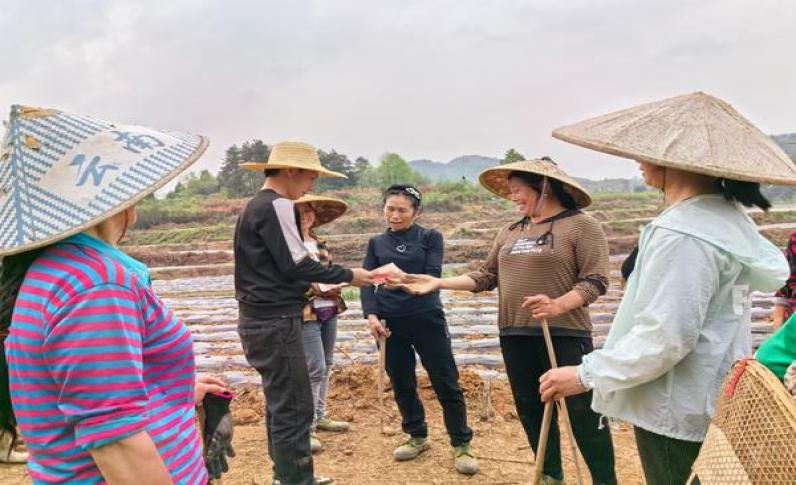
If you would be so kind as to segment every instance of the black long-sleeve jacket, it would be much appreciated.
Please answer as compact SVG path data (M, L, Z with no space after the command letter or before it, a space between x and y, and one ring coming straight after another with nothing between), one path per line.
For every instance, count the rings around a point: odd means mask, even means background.
M305 294L311 282L331 283L350 282L353 277L351 270L335 265L324 265L312 259L304 244L301 236L299 216L292 201L269 189L265 189L256 194L248 203L240 215L236 226L234 242L235 276L235 289L241 315L269 318L285 315L300 315L302 307L307 301Z
M370 239L363 265L365 269L371 270L389 263L395 263L404 273L419 274L427 274L437 277L441 276L443 260L443 237L439 231L422 227L415 224L405 231L393 232L389 229L383 233ZM385 288L364 287L360 292L362 307L364 315L375 314L381 318L402 317L443 309L438 291L422 296L413 296L401 290L389 290Z

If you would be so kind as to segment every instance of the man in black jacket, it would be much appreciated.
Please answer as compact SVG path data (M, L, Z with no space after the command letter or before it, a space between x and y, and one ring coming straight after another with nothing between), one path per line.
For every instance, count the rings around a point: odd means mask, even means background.
M371 273L360 268L347 269L337 265L325 266L311 258L301 237L300 219L293 202L311 190L315 179L320 176L343 176L322 167L314 147L299 142L285 142L274 145L267 162L242 164L246 169L265 170L266 180L262 190L251 199L240 215L236 226L234 246L236 299L239 303L239 333L247 360L261 375L266 401L266 423L269 453L274 464L274 483L310 485L316 484L310 447L310 431L314 408L308 372L303 351L301 310L307 301L305 295L311 282L330 283L349 283L356 286L371 285Z

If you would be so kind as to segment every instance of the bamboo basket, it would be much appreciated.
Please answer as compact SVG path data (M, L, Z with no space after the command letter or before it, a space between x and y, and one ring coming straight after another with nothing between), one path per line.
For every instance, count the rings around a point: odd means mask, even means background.
M707 435L693 469L700 482L705 485L758 484L796 484L796 399L789 394L774 374L755 360L743 360L738 362L725 380L717 401L715 415L709 427Z

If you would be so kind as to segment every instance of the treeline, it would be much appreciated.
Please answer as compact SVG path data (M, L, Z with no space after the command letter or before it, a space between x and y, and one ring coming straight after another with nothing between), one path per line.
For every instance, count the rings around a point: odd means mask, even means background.
M190 174L178 183L166 198L182 198L194 196L203 196L218 195L229 198L242 198L252 196L263 186L264 174L241 168L241 164L248 162L261 162L267 160L270 153L270 146L258 139L239 145L234 145L227 149L220 171L215 175L207 170ZM367 158L361 157L352 160L346 155L333 150L327 151L319 150L318 154L323 166L331 170L345 174L348 178L318 179L315 185L317 192L362 187L384 187L394 183L427 184L426 180L412 168L405 160L395 153L388 153L384 155L377 166L372 166Z

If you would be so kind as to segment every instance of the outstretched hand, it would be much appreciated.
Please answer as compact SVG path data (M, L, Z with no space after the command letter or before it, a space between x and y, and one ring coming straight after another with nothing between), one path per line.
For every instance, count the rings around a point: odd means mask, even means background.
M441 281L440 279L430 275L422 274L406 274L401 280L400 282L388 282L385 286L391 289L400 289L408 293L415 295L423 295L431 293L440 289Z

